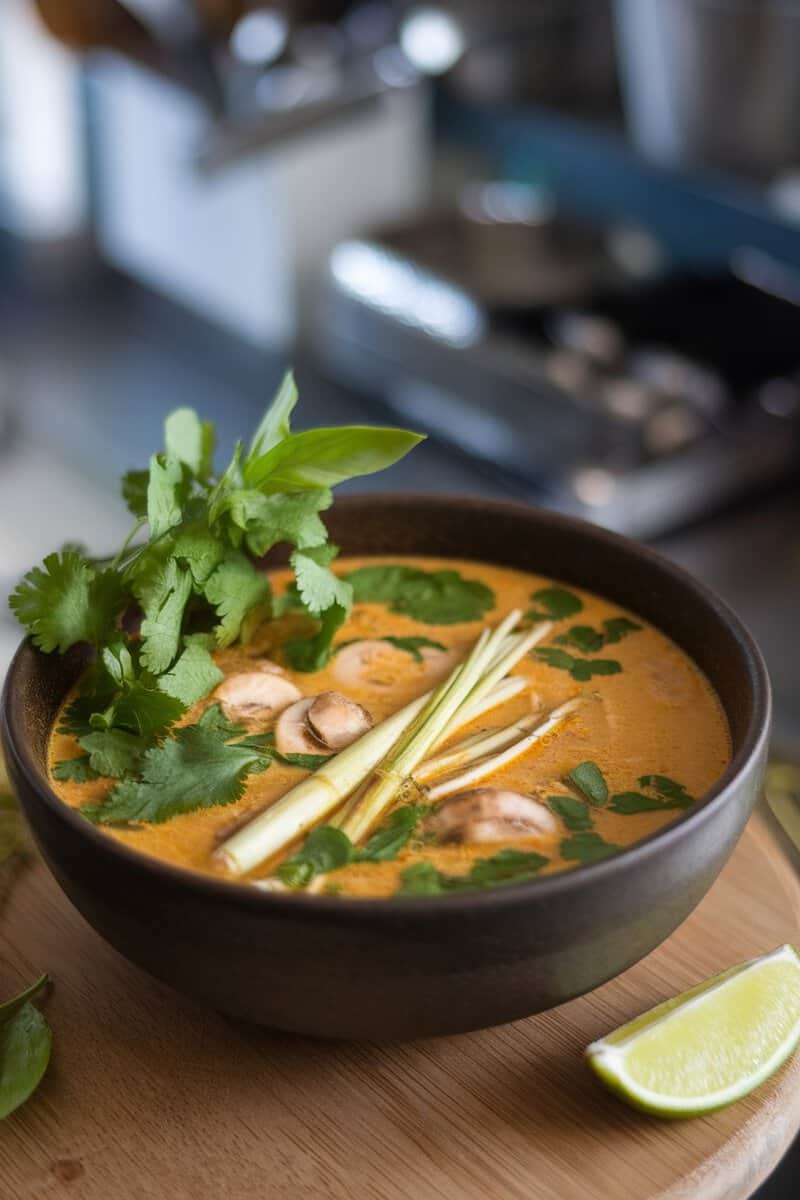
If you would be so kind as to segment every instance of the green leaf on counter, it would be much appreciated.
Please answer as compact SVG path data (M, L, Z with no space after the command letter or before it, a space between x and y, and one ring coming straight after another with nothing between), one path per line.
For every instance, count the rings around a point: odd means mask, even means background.
M568 772L568 779L594 806L602 806L606 804L608 797L608 787L605 779L599 767L594 762L587 760Z
M360 567L344 577L352 585L355 602L387 604L390 610L427 624L442 625L482 620L485 614L496 606L494 594L482 581L466 579L456 570L427 571L419 568L395 564Z
M28 1100L40 1083L49 1062L52 1037L48 1024L30 1001L49 983L46 974L18 996L0 1006L0 1121L8 1116Z

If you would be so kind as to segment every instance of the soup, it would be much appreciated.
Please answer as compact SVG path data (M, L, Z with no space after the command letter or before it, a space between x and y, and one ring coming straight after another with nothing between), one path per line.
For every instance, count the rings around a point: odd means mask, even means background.
M597 861L651 834L686 809L718 780L730 759L730 735L720 703L704 674L669 638L639 617L590 592L517 570L473 561L395 557L388 559L342 558L334 570L354 585L355 602L324 668L310 672L291 669L285 650L307 618L294 611L290 570L269 573L280 616L261 622L249 643L213 653L224 680L180 719L198 744L217 719L232 723L226 743L239 747L241 761L259 754L223 803L204 808L201 795L191 811L152 821L143 805L138 819L107 823L103 809L126 784L78 768L81 750L70 733L53 732L50 754L52 785L64 802L98 821L106 836L177 866L228 878L235 860L241 876L269 889L301 889L353 897L442 894L511 883ZM527 630L536 640L491 694L499 699L468 720L454 722L387 791L388 759L382 757L368 772L374 791L391 799L369 820L359 796L369 795L369 781L328 802L321 821L304 818L300 796L316 797L314 779L324 785L329 764L363 746L384 721L433 690L435 698L397 736L409 740L448 700L442 685L456 689L458 666L469 656L483 628L494 629L517 609L521 614L502 647L521 646ZM269 814L288 811L297 794L297 836L253 865L225 853Z

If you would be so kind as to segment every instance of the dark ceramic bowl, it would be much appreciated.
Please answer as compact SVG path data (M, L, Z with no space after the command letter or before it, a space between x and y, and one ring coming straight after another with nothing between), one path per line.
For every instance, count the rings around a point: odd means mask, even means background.
M470 1030L526 1016L591 990L649 953L692 911L718 874L740 836L757 796L764 766L770 715L769 683L759 651L739 621L712 593L650 551L586 524L519 505L477 499L369 494L341 499L330 515L331 536L346 554L420 553L485 560L542 573L610 597L663 629L702 666L723 700L733 737L733 762L713 790L662 830L611 859L527 883L478 894L387 901L270 894L167 865L112 841L57 799L45 774L48 735L60 702L86 661L80 653L48 657L23 644L10 670L3 701L3 735L12 782L46 861L66 894L96 930L126 957L182 992L235 1016L291 1031L349 1038L405 1038Z

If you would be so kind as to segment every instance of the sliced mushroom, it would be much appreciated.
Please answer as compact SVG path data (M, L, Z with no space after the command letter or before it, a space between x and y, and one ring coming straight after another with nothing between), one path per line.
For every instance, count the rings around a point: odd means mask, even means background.
M504 841L515 838L538 837L552 837L558 833L558 823L547 808L532 797L511 790L486 787L460 793L447 801L429 821L429 827L440 840L475 843Z
M388 690L395 686L395 675L398 661L404 659L409 662L408 651L395 646L387 639L364 639L353 642L337 651L334 661L334 674L338 682L347 687L366 684ZM423 647L420 651L423 662L426 682L433 685L446 677L460 656L457 651Z
M271 719L303 695L291 681L269 669L257 671L237 673L227 678L216 689L215 696L221 703L226 716L232 720Z
M350 745L370 729L373 724L372 717L363 707L341 693L334 691L328 691L322 693L315 698L307 713L307 721L312 734L332 750L339 751Z
M281 713L275 725L275 745L282 755L301 754L324 755L329 752L329 747L321 742L313 733L309 726L307 718L310 709L315 702L315 697L301 699L292 704Z
M337 651L334 660L334 675L339 682L346 686L352 686L367 683L376 687L391 688L394 682L391 671L386 670L387 664L393 651L389 643L376 639L365 639L353 642ZM402 652L394 650L396 654Z

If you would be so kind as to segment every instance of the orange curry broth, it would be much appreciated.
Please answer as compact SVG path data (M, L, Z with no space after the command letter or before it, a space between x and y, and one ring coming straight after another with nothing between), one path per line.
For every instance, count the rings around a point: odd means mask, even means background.
M612 793L636 789L640 775L659 773L681 782L693 796L702 796L721 775L730 759L730 736L721 704L703 673L667 636L637 617L643 628L598 653L621 662L622 673L578 683L565 671L526 657L514 671L530 680L531 688L455 733L453 742L483 729L499 728L540 706L543 713L579 693L588 698L573 719L482 784L504 787L541 797L564 791L563 776L584 759L598 762ZM366 708L377 723L437 683L476 640L484 621L432 626L389 611L383 604L356 604L336 642L387 636L424 636L445 645L453 654L418 664L406 653L387 644L385 658L357 685L344 685L338 676L336 654L325 669L314 674L285 670L306 696L330 689L343 691ZM277 800L308 773L275 763L265 773L249 777L243 797L236 803L180 815L162 823L129 828L102 827L107 836L173 864L218 876L226 873L211 859L214 848L239 826ZM507 847L536 850L551 859L543 874L575 865L559 858L559 843L570 831L560 828L555 838L529 838L479 845L455 844L403 850L395 861L349 865L329 877L345 895L389 895L397 889L402 868L424 859L450 874L464 874L473 862ZM496 595L496 607L484 617L492 626L514 608L529 609L531 592L554 583L550 579L508 568L471 561L396 556L390 559L344 558L335 566L338 573L378 562L401 562L430 570L448 568L484 582ZM641 839L678 815L678 810L621 815L596 807L592 812L596 830L609 844L626 845ZM266 622L250 645L222 650L213 656L226 675L257 668L259 655L281 662L276 636L285 636L286 623ZM569 587L583 600L583 611L558 623L556 633L578 623L597 627L605 618L633 614L585 590ZM51 780L55 792L72 807L102 800L114 783L104 779L84 784ZM81 752L73 737L54 732L50 749L50 765ZM292 579L288 569L270 573L274 591L281 593ZM190 708L181 723L195 722L214 695ZM272 873L276 859L253 872L254 877Z

